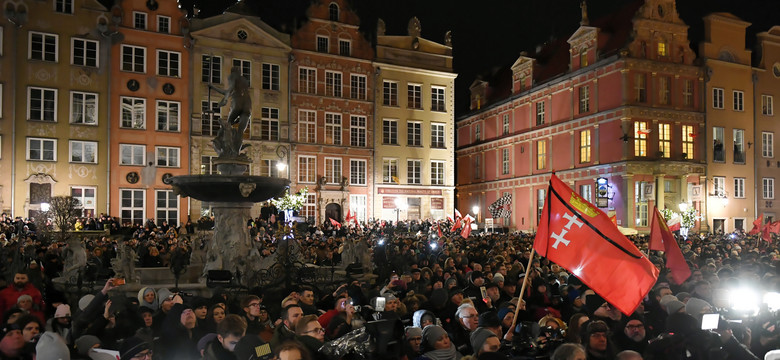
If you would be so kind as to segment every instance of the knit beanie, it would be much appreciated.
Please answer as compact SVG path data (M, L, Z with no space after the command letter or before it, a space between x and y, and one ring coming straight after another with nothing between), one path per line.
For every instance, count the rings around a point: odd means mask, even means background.
M57 306L54 316L54 318L59 318L70 317L71 313L70 306L66 304L61 304Z
M422 337L422 331L423 330L418 327L411 326L405 328L405 339L408 340L411 338L416 337Z
M701 315L705 308L710 308L712 307L709 303L704 300L697 298L692 297L688 301L685 307L685 312L690 315L696 317Z
M678 300L672 300L666 304L666 308L667 314L671 314L679 312L679 310L686 307L686 304Z
M494 332L482 327L479 327L472 332L470 336L470 342L476 354L478 353L487 339L491 337L498 337Z
M496 283L497 284L505 281L504 277L501 273L498 273L494 274L492 282Z
M76 349L81 357L86 357L89 350L93 348L95 344L101 346L101 341L98 337L91 335L84 335L80 337L75 341Z
M62 337L55 332L47 331L40 338L36 346L37 359L56 360L70 360L70 353L67 345Z
M427 345L428 347L433 348L435 343L444 335L447 335L447 332L441 326L435 325L427 325L422 331L422 336L423 340Z
M498 318L501 322L505 318L508 313L512 311L513 310L507 307L504 307L498 310Z
M673 295L665 295L659 300L659 304L663 307L667 307L665 306L671 301L675 300L679 300L678 298Z

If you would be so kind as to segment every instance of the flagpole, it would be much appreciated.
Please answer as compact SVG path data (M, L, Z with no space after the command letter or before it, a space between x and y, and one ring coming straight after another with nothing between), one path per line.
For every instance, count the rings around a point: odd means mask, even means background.
M535 253L535 249L532 245L530 255L527 266L526 265L526 270L521 289L512 324L510 328L510 331L514 332L514 328L515 328L521 306L521 302L524 301L523 297L526 287L528 283L528 279L533 260Z

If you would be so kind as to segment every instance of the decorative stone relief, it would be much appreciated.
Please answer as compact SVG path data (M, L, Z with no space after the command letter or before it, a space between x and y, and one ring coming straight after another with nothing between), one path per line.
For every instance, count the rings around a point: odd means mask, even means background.
M421 25L419 19L416 17L412 17L409 22L407 27L408 35L414 37L419 37L421 33Z
M44 175L50 178L52 177L44 174L50 174L56 177L56 167L54 163L47 164L45 163L28 163L27 170L27 174L32 176L37 175L43 176Z
M69 169L68 178L73 180L74 176L84 179L89 177L92 179L97 179L96 173L95 166L88 166L84 165L70 164Z
M80 139L94 139L98 138L98 131L97 127L93 126L70 126L69 130L71 138Z
M34 76L35 76L36 80L44 82L49 80L52 79L52 74L48 71L44 69L41 69L36 72Z
M56 127L55 123L35 122L29 122L27 128L27 135L47 137L55 137L56 131Z

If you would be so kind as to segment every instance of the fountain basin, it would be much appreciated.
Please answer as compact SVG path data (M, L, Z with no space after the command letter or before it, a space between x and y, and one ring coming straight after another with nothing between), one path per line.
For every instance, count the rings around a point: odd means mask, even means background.
M239 175L184 175L170 178L170 183L176 193L184 197L191 197L198 200L209 202L244 203L253 203L262 202L274 197L282 196L291 182L287 179L274 177Z

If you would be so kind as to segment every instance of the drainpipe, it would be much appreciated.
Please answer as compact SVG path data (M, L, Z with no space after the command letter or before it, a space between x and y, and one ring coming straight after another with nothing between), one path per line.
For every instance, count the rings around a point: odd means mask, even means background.
M754 181L753 185L754 189L754 218L758 218L758 184L760 180L758 172L759 146L758 140L759 136L757 124L757 88L758 76L753 70L751 74L753 89L753 125L754 135L753 140L754 146L754 159L753 163L754 171ZM746 224L742 225L746 227Z
M287 95L288 110L287 114L288 118L287 157L287 176L288 180L292 180L291 178L292 156L292 122L291 120L293 116L292 112L291 95L291 86L293 79L293 64L296 60L294 55L291 51L288 57L288 78L287 82L288 86Z
M112 94L111 89L112 88L110 78L111 80L111 59L112 45L110 34L107 41L107 54L105 58L105 68L108 70L107 99L106 113L108 114L107 119L108 123L106 129L107 136L106 157L108 164L106 164L106 214L110 216L111 212L110 206L111 196L111 148L112 144L111 139L111 98Z
M378 161L377 158L376 146L377 120L377 94L379 87L377 81L381 72L381 68L377 67L374 72L374 95L373 104L374 104L372 113L374 125L373 129L371 142L372 144L371 148L373 161L373 166L372 170L373 174L376 174L376 169ZM375 221L378 215L374 213L376 206L377 199L375 198L377 193L377 176L373 176L372 187L373 187L372 196L372 217ZM380 216L383 209L379 208ZM365 220L369 220L368 216Z
M16 205L15 201L16 183L16 123L17 119L16 102L17 101L16 90L18 75L18 71L12 71L12 83L11 92L12 124L11 141L12 145L11 150L11 216L22 216L19 214L14 214ZM18 43L19 29L22 25L13 26L12 47L14 49L18 49ZM11 69L17 69L17 58L18 54L11 55L12 62Z
M712 70L705 65L704 70L703 82L701 92L701 99L704 110L704 129L705 133L704 140L705 140L704 149L705 177L704 184L699 183L703 186L701 210L704 214L704 224L700 224L700 231L703 229L709 230L708 221L709 223L708 198L708 155L707 157L710 142L709 141L709 133L707 111L708 106L707 99L707 85L710 79L710 74Z

